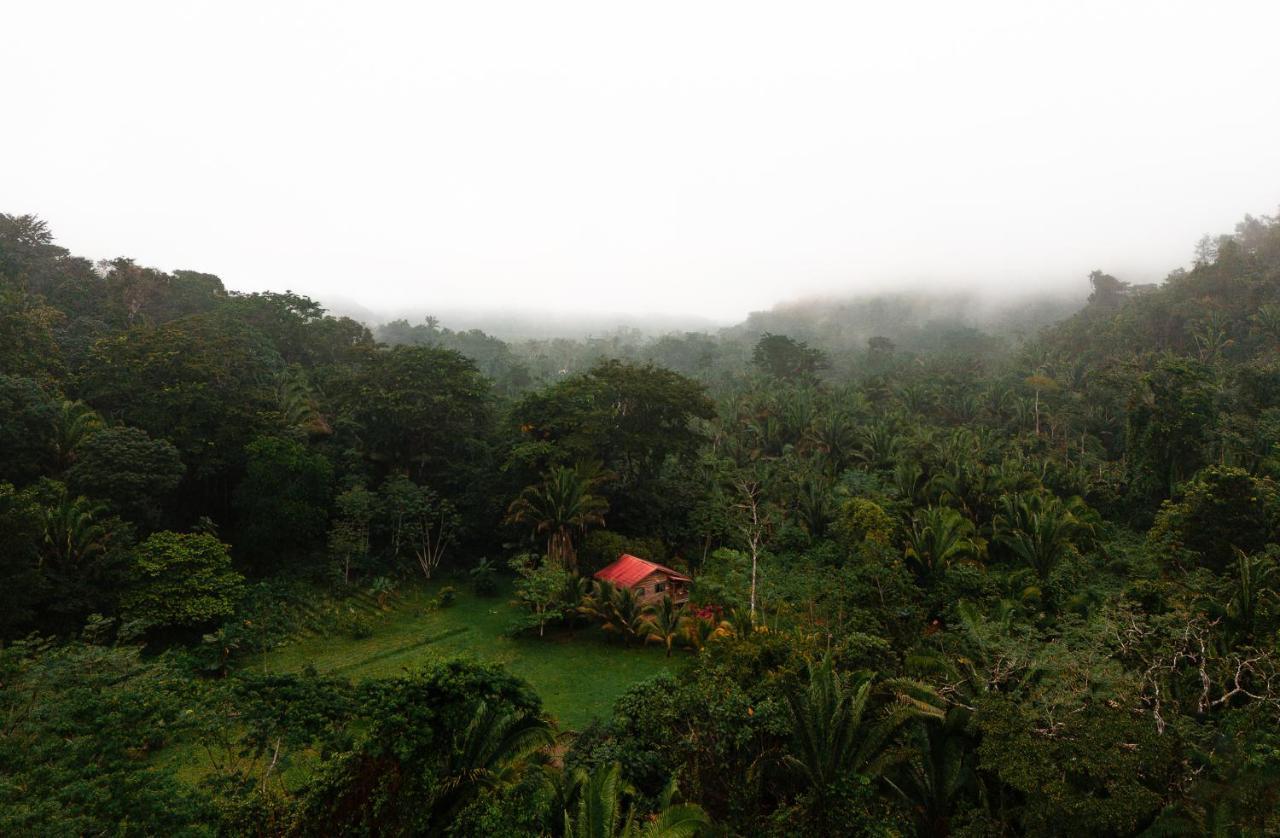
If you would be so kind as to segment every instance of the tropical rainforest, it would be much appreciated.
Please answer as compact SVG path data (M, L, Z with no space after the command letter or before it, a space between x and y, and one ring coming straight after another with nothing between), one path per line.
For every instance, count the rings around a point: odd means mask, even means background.
M74 257L37 216L0 214L0 833L8 835L487 835L511 836L768 835L1271 835L1280 827L1280 219L1252 217L1195 247L1195 262L1156 285L1133 285L1100 270L1080 279L1082 306L1046 304L982 328L902 296L764 312L724 332L519 341L400 319L372 329L295 293L229 293L217 275ZM607 655L623 657L655 644L675 665L637 681L591 722L574 728L549 713L536 689L498 663L450 655L367 679L322 670L268 671L251 662L305 632L357 637L378 631L377 612L419 587L443 610L465 589L510 609L524 649L608 636ZM647 602L592 575L624 552L665 564L693 578L689 602ZM370 599L374 618L342 606ZM593 671L565 672L586 690Z

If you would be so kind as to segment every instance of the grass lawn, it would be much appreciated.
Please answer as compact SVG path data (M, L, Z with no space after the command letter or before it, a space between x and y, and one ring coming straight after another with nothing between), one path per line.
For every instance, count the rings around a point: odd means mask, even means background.
M515 615L506 588L490 599L477 597L460 585L454 606L432 610L427 605L442 584L406 589L382 612L367 604L363 609L374 625L373 636L359 640L341 636L304 638L245 663L245 667L270 672L295 672L310 664L319 671L357 679L395 674L437 658L469 655L480 661L498 663L533 686L542 697L546 710L566 728L580 729L595 717L607 717L615 700L630 686L659 672L677 669L689 656L689 652L677 649L669 660L659 646L624 648L619 640L608 641L597 628L583 628L574 633L514 639L503 634Z

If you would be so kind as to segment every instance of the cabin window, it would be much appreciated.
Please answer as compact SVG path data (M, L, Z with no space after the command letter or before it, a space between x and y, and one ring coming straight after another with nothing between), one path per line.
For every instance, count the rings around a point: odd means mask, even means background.
M655 584L654 589L655 593L660 593L664 591L667 587L665 583L660 582Z

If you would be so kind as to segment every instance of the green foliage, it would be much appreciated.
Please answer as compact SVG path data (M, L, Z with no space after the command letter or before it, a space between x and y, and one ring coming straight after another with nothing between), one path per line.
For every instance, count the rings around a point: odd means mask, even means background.
M206 796L152 765L147 757L189 726L189 685L166 661L144 662L136 648L99 646L78 641L60 643L34 638L0 647L0 714L6 721L0 728L0 832L9 835L79 834L214 834L215 812Z
M921 585L929 585L943 576L952 564L965 561L975 561L981 556L981 549L974 537L974 526L957 512L947 507L928 507L917 512L905 537L904 560Z
M640 629L640 633L647 641L660 643L665 646L667 656L670 658L674 642L684 636L689 618L684 603L677 605L669 594L662 598L649 614L649 618Z
M549 728L539 715L540 703L526 685L494 668L451 660L399 678L368 682L357 690L364 728L350 749L337 754L304 789L298 830L303 834L361 833L398 834L432 834L441 831L477 794L511 784L531 768L530 757L550 740Z
M0 637L14 637L20 629L30 626L49 592L46 586L46 579L41 573L38 545L43 535L43 524L41 510L32 491L18 492L10 483L0 483Z
M943 718L942 700L927 687L897 680L886 685L898 694L896 703L877 719L866 718L874 677L871 673L860 675L848 683L834 668L830 656L810 666L807 689L793 689L786 695L792 723L792 736L783 764L798 780L807 793L811 808L810 815L818 825L842 820L830 805L829 794L852 776L875 777L884 773L890 760L895 756L891 746L900 729L912 719Z
M58 309L45 305L39 298L23 292L4 281L4 277L0 275L0 368L5 374L29 377L42 381L57 377L62 371L61 357L55 331L63 319L63 314Z
M711 824L700 807L692 804L671 805L670 799L676 788L673 782L663 795L660 810L649 818L642 820L633 806L624 809L623 798L629 790L621 778L621 765L617 762L591 773L580 770L573 777L574 795L577 799L577 805L564 810L564 838L693 838Z
M277 356L262 337L234 319L212 313L183 318L156 327L140 326L98 341L86 363L81 382L82 397L109 420L140 428L154 438L166 440L177 448L197 492L225 486L225 481L244 460L245 447L263 426L263 415L273 399L267 383Z
M833 535L847 551L856 551L868 542L880 545L887 545L892 542L896 529L893 520L881 506L873 501L862 497L854 497L843 502L840 506L832 526Z
M353 569L364 570L370 558L371 542L371 528L378 511L378 498L363 486L355 486L337 496L334 504L336 513L330 528L328 538L329 553L336 561L341 570L343 582L350 584Z
M1156 288L1093 271L1089 304L1038 335L1064 308L1053 303L963 323L967 302L900 295L763 312L722 333L512 341L427 323L384 326L385 349L362 327L295 293L228 294L216 276L72 258L37 218L0 215L0 829L7 834L688 834L708 828L696 809L670 805L674 780L726 834L1274 834L1280 822L1278 495L1280 459L1280 220L1246 218L1232 235L1203 241L1195 265ZM627 552L694 570L693 604L654 603L581 576ZM469 576L479 594L510 591L512 603L397 580L447 569L451 555L510 555L503 515L549 558L518 557L511 585L484 559ZM582 727L627 687L609 716L553 750L536 696L501 670L440 660L453 652L498 662L538 683L565 724ZM145 627L169 649L145 660L124 644ZM244 588L219 532L254 570L274 576ZM35 628L61 640L14 640Z
M1166 358L1140 379L1130 399L1127 435L1127 446L1144 472L1139 472L1143 481L1154 481L1151 491L1166 496L1173 493L1175 484L1204 464L1203 453L1209 429L1214 422L1216 390L1210 373L1202 364L1186 359Z
M107 515L105 504L80 496L71 496L62 484L44 480L26 493L39 507L39 530L36 553L42 588L48 597L43 604L49 627L65 631L76 626L91 613L112 611L120 585L121 566L132 540L131 528L118 519Z
M1223 572L1234 560L1233 548L1255 553L1275 538L1280 520L1280 503L1275 486L1270 480L1255 478L1240 468L1211 466L1199 473L1186 487L1177 501L1165 501L1149 534L1152 549L1177 562L1188 553L1192 560L1217 572Z
M1051 495L1036 493L1003 496L1000 510L994 518L995 542L1006 548L1011 556L1034 571L1042 584L1047 583L1057 567L1069 556L1090 548L1096 541L1097 516L1077 497L1065 502Z
M568 378L544 390L524 397L511 412L521 440L512 453L528 450L528 444L538 445L533 456L520 462L513 457L507 467L526 473L528 482L551 467L581 463L599 463L612 480L604 493L620 530L642 532L662 526L661 516L655 513L666 508L662 465L670 458L687 462L694 458L703 437L693 420L711 418L715 412L701 385L674 372L649 365L626 364L615 360L597 364L589 372Z
M428 347L399 346L374 354L355 378L345 385L340 397L357 428L367 457L387 469L407 471L410 478L419 481L430 480L449 496L461 494L473 470L484 462L476 457L483 448L483 434L489 423L488 382L480 374L472 361L453 351Z
M516 630L536 628L540 637L544 635L546 626L560 621L577 608L579 603L565 601L565 592L575 577L559 563L549 558L542 560L533 555L523 554L513 558L508 564L518 576L514 591L516 603L526 610L526 619L517 624Z
M298 441L274 437L259 437L246 447L247 462L246 475L235 491L235 506L239 514L239 547L258 568L269 569L290 558L303 557L324 540L332 489L333 469L326 457L311 452Z
M1025 706L1002 697L989 699L980 709L982 741L978 751L981 766L1020 794L1019 817L1024 829L1035 834L1133 834L1160 812L1163 792L1176 771L1181 754L1176 736L1161 736L1150 722L1122 708L1090 703L1054 719L1039 718Z
M497 565L486 557L481 557L469 572L473 591L477 596L486 597L494 596L498 592Z
M354 640L363 640L374 635L374 627L372 621L364 614L349 609L339 613L335 622L337 630L346 636Z
M404 476L396 476L386 481L378 492L379 511L391 558L398 561L404 556L412 556L425 578L430 579L457 538L461 520L453 504L440 496L431 487L417 485Z
M596 581L578 608L579 612L598 623L605 632L620 636L626 645L630 645L631 641L642 638L645 634L649 607L641 603L633 588L617 587L606 581Z
M113 510L128 520L147 526L155 526L161 523L163 506L169 495L176 488L184 475L185 469L176 449L166 441L153 439L144 431L135 428L117 427L97 430L89 434L75 448L75 461L67 473L67 482L72 491L107 501Z
M545 475L541 483L526 487L510 506L507 515L507 521L511 523L531 525L534 533L546 536L546 554L549 559L574 571L577 567L577 554L574 543L574 531L584 535L589 526L604 526L604 515L609 509L606 499L592 493L602 478L593 466L580 465L574 468L556 467Z
M785 335L779 335L765 332L756 343L752 355L752 362L763 371L779 379L801 379L813 377L819 371L830 365L822 352Z
M0 475L6 480L22 485L44 473L54 460L54 439L57 411L53 401L33 379L14 377L0 372Z
M122 599L122 611L126 618L149 628L163 629L205 626L230 616L243 589L243 578L232 569L228 546L208 534L156 532L135 548L130 572L131 584Z

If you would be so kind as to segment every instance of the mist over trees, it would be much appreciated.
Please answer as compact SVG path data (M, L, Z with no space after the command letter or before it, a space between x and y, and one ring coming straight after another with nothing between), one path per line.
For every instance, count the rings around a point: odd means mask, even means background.
M1194 243L1195 262L1156 285L1132 284L1101 269L1080 278L1079 302L1029 298L996 303L906 293L785 305L723 330L510 340L428 319L367 326L297 293L231 293L215 275L75 257L36 216L0 214L0 833L37 834L855 835L1276 834L1280 815L1280 219L1246 217L1232 233ZM554 648L584 650L643 672L589 724L569 726L512 664ZM436 618L461 600L478 605L465 625L380 648L388 620ZM343 645L339 666L268 668L268 659L320 637ZM435 655L436 645L456 634L487 638L502 661ZM662 569L646 584L593 577L625 553ZM588 702L595 673L585 665L549 678ZM501 639L481 632L503 608L514 616ZM671 596L670 579L691 579L687 601ZM372 660L386 668L355 678L348 668Z

